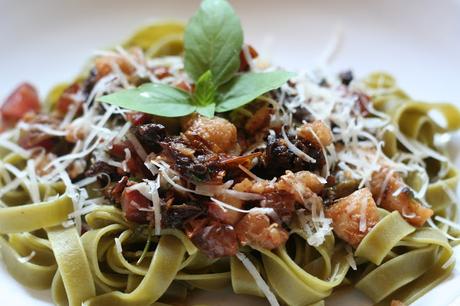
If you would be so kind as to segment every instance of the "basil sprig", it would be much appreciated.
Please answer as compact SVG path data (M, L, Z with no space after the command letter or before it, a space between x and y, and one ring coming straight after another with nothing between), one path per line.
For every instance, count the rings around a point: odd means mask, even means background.
M128 109L166 117L176 117L183 116L196 112L211 118L215 112L225 112L242 106L250 102L267 92L278 88L294 75L290 72L282 71L277 71L261 73L247 73L237 74L240 64L239 56L243 43L243 32L239 18L226 0L204 0L196 14L192 17L187 25L184 36L184 46L185 52L184 61L185 71L195 83L195 89L192 94L167 85L152 83L143 84L137 88L124 90L98 98L99 101L119 106Z

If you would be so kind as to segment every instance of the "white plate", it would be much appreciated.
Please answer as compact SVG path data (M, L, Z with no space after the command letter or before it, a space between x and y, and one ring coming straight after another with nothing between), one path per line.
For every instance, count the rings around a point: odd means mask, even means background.
M394 74L403 88L411 95L422 100L460 102L460 0L435 1L421 0L392 1L340 0L313 1L291 0L250 1L236 0L233 3L243 21L247 41L256 47L264 57L269 57L276 63L294 70L310 68L317 62L323 51L339 29L343 34L343 40L331 68L337 70L351 67L360 76L374 70L384 70ZM186 19L197 7L199 1L166 0L162 1L84 0L61 1L57 0L28 1L0 0L0 99L4 98L19 82L26 80L36 84L43 95L55 83L72 79L95 49L113 45L119 42L139 26L149 21L161 19ZM16 306L31 305L50 305L49 292L30 290L18 285L0 265L0 293L2 305ZM460 283L460 268L456 268L454 274L442 284L418 301L413 305L449 305L456 297ZM212 294L204 298L214 305L267 305L263 300L248 300L243 297L236 298L230 295ZM330 305L341 305L366 306L371 304L363 295L338 292ZM458 148L459 141L451 143L454 151ZM456 249L457 257L460 260L460 250Z

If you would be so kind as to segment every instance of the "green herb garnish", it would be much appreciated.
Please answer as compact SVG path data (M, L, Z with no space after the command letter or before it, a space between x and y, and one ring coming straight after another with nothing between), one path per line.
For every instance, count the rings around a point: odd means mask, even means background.
M196 112L211 118L215 112L226 112L237 108L249 103L261 95L279 87L287 81L294 74L284 71L278 71L263 73L247 73L237 74L240 64L239 56L243 43L243 32L239 18L226 0L204 0L198 11L190 20L186 28L184 36L184 47L185 53L184 60L185 70L191 79L195 80L195 91L191 94L170 86L153 83L144 84L134 89L123 90L106 96L100 97L98 101L116 105L128 109L166 117L176 117L183 116Z

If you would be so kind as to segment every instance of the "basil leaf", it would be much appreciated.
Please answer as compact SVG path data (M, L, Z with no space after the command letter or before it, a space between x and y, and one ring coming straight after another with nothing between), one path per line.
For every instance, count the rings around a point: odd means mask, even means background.
M196 110L196 106L192 105L190 95L184 91L162 84L146 83L137 88L133 89L124 90L98 98L98 101L116 105L128 109L166 117L177 117L187 115L194 112Z
M216 85L214 84L212 74L210 70L206 71L198 80L195 87L195 91L193 97L193 101L196 105L200 105L205 106L215 102L216 93L217 89Z
M239 18L234 11L228 2L223 0L204 0L196 14L190 20L186 28L184 36L185 62L185 69L189 76L196 81L204 73L208 70L211 70L216 85L218 86L228 81L238 71L240 62L239 57L243 42L243 32Z
M219 98L220 103L217 104L216 111L219 112L225 112L242 106L252 101L263 94L267 92L278 88L296 74L285 71L273 71L275 72L257 73L246 73L235 77L231 81L224 85L219 90L221 94Z
M200 114L210 118L212 118L214 115L216 104L214 103L203 106L197 106L196 111Z

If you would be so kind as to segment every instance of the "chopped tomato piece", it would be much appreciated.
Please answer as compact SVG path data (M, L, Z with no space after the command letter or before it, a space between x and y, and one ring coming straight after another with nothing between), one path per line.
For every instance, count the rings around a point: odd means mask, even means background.
M239 71L248 71L249 69L249 64L243 50L240 53L240 66ZM251 57L253 59L258 57L258 53L252 46L248 45L247 46L248 50Z
M45 149L45 151L49 152L55 147L58 142L58 141L55 137L39 132L29 132L29 133L22 135L21 136L18 141L18 144L22 147L26 149L30 149L34 148L41 147Z
M17 87L0 108L0 112L4 121L9 125L13 124L20 120L26 113L33 112L39 112L41 107L37 91L33 86L28 83L23 83Z
M127 114L127 119L135 126L139 126L150 122L153 120L153 116L149 114L141 112L131 112Z
M122 141L120 142L116 142L112 143L112 146L109 152L110 155L119 159L125 160L126 154L125 150L127 149L130 151L131 157L129 160L126 160L126 164L128 169L131 174L137 177L142 178L146 176L150 176L150 172L146 169L142 160L137 154L130 142L126 141Z
M164 67L160 66L153 69L153 72L158 79L161 79L172 76L172 74L170 72L168 67Z
M68 112L69 108L69 106L75 103L82 103L79 101L74 101L76 100L72 98L72 95L76 94L81 89L81 85L78 83L74 83L64 90L64 91L57 102L56 107L56 108L60 113L64 114Z
M128 221L137 223L142 224L148 223L152 218L152 212L145 211L141 210L142 208L146 209L147 208L152 207L152 203L146 198L137 190L129 190L125 189L122 195L122 208Z
M191 236L192 242L204 253L210 258L217 258L227 256L234 256L238 250L238 244L236 234L233 226L216 221L212 221L208 224L195 223L199 226L193 231L193 236Z
M186 92L191 93L194 91L194 86L189 84L189 83L185 81L181 81L180 83L176 84L176 88L180 89Z
M98 80L112 72L114 67L117 65L120 70L126 75L131 75L136 69L125 59L121 57L113 57L107 56L105 57L100 57L95 60L95 64L97 72L97 78Z

